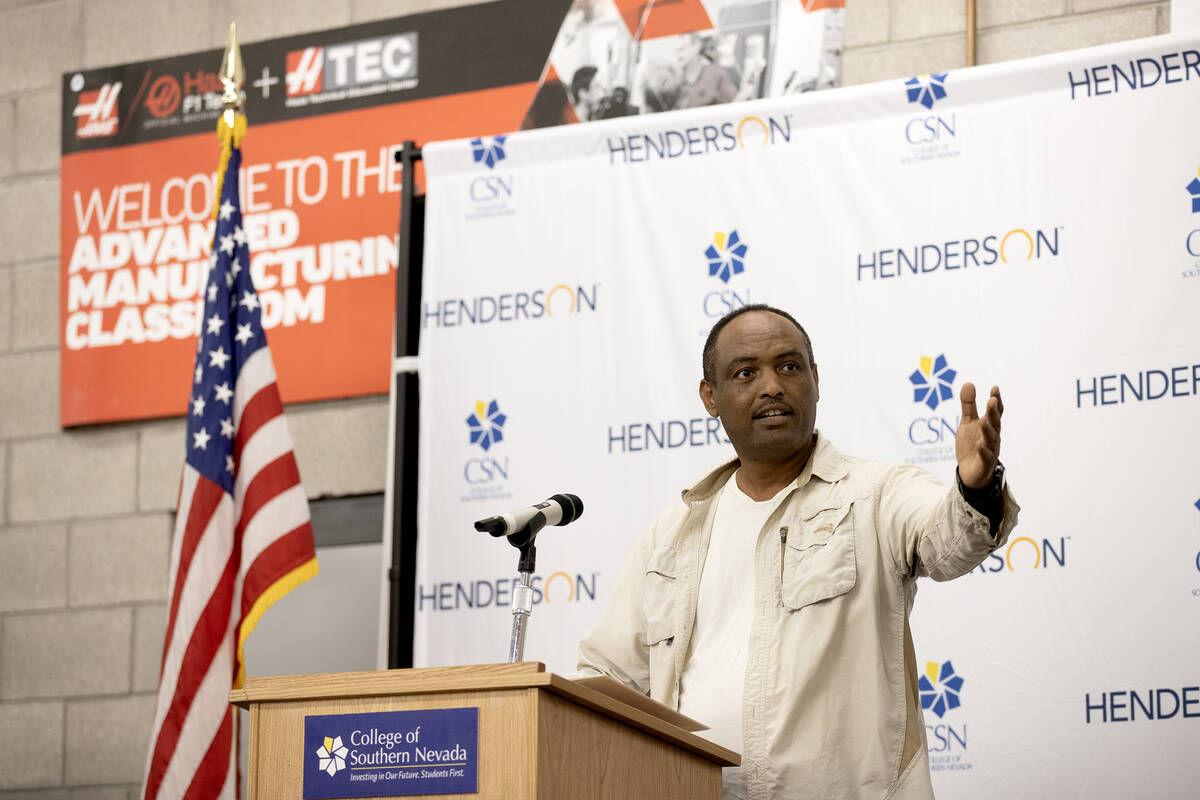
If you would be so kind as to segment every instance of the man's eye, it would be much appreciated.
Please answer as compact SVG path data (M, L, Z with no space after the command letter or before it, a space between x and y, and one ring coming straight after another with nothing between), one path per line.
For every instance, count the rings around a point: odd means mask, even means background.
M735 377L742 378L749 378L752 374L752 370L749 368L741 368L735 372Z
M799 365L794 362L788 362L780 366L781 371L786 372L796 372L800 370Z

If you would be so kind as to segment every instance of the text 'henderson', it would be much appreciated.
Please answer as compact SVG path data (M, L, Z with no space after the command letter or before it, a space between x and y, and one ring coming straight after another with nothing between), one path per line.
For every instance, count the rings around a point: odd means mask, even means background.
M1072 100L1117 93L1123 89L1128 90L1146 89L1161 84L1180 83L1189 80L1194 75L1200 80L1200 51L1188 50L1132 60L1124 64L1106 64L1083 68L1080 72L1067 71Z

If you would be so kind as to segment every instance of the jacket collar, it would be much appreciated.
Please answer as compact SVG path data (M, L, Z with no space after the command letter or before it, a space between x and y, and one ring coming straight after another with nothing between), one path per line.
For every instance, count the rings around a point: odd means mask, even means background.
M816 434L816 443L812 454L794 483L795 488L804 487L814 475L827 482L833 482L842 478L847 474L845 458L817 429ZM681 494L683 500L688 503L697 503L710 500L727 482L740 465L740 459L735 458L714 470L689 489L684 490Z

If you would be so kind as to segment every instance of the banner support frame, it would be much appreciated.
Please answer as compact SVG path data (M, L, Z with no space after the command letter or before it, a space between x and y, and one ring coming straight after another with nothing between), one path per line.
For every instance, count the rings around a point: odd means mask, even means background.
M391 391L391 433L386 504L391 545L391 563L388 572L388 669L412 667L415 614L417 535L417 496L419 413L419 377L416 365L420 327L420 306L423 260L425 196L416 192L415 164L422 159L421 148L408 139L395 154L395 161L401 164L401 196L398 242Z

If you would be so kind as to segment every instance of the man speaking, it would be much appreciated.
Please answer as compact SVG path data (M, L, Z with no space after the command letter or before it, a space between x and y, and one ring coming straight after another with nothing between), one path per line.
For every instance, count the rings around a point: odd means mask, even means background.
M1003 407L998 388L993 388L981 418L976 410L974 385L965 383L956 442L957 485L947 488L920 468L867 461L842 454L814 428L820 383L810 340L800 324L786 312L761 304L736 309L715 324L704 347L700 397L710 415L718 416L738 456L693 486L638 539L599 624L580 645L580 670L607 674L710 726L713 741L743 753L742 767L724 770L724 797L755 800L805 798L932 798L932 792L909 619L919 575L945 581L968 572L1006 540L1020 510L1007 491L998 458Z

